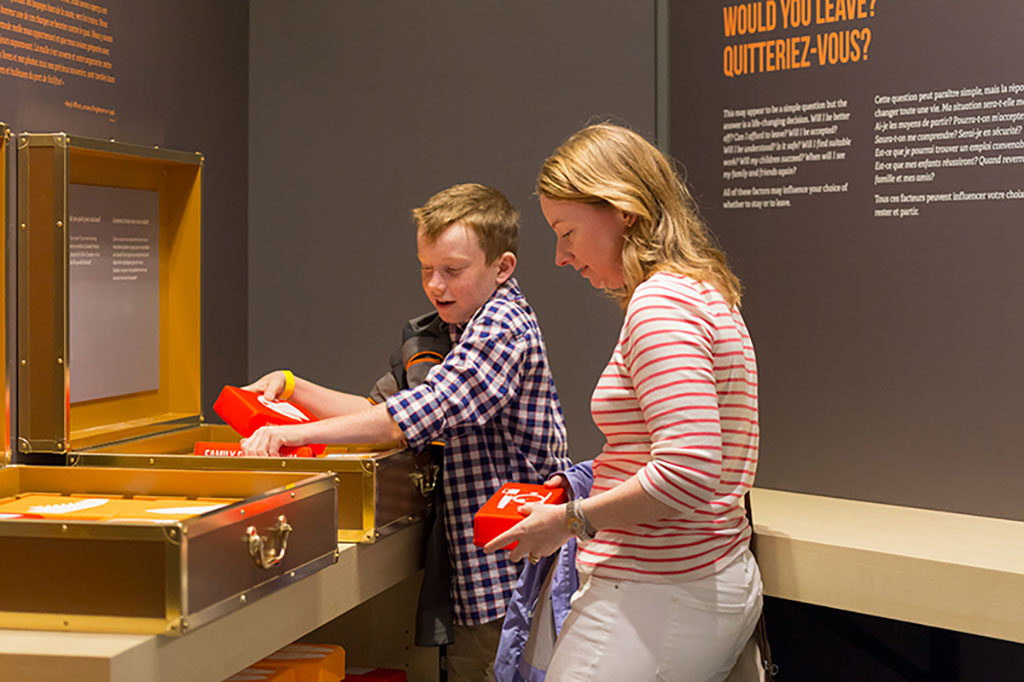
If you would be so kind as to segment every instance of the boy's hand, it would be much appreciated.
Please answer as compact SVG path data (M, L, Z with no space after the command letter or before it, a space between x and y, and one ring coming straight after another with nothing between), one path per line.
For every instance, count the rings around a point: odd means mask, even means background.
M527 516L507 531L493 539L483 548L485 552L491 553L513 542L519 542L510 552L510 559L517 562L527 555L534 564L540 557L551 555L561 547L571 536L565 521L565 504L556 505L537 503L521 505L517 511Z
M261 393L266 400L274 400L282 393L286 385L286 380L284 372L280 370L276 370L265 375L256 381L241 388L257 393Z
M244 455L254 457L275 457L280 455L280 448L287 446L296 446L304 444L292 434L294 427L274 425L268 425L257 429L251 436L240 441Z
M561 488L565 490L567 497L571 498L572 494L567 477L564 474L556 473L546 480L543 485L547 488Z

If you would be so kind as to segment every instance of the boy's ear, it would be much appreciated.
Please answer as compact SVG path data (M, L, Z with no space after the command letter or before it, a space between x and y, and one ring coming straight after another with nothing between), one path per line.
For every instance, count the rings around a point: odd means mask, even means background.
M517 262L517 258L512 252L506 251L499 258L499 269L497 275L497 284L502 284L510 278L514 272Z

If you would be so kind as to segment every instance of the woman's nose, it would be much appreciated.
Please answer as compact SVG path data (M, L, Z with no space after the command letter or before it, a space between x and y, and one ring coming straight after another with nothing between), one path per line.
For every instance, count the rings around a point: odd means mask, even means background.
M558 267L569 265L572 261L572 257L569 251L560 245L556 245L555 254L555 262Z

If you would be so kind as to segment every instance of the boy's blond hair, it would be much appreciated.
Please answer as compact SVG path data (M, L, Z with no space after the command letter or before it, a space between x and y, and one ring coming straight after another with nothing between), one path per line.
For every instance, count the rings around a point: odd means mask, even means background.
M506 251L516 254L518 245L519 213L502 193L496 189L475 183L466 183L452 186L431 196L423 206L413 209L412 214L420 234L431 244L453 223L462 223L474 231L485 254L487 264L491 264Z

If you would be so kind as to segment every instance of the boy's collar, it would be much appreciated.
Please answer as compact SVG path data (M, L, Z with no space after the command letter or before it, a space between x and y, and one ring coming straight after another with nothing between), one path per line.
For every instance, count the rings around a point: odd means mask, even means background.
M523 296L522 295L514 275L499 285L480 309L484 308L489 302L497 298L501 298L509 300L514 300ZM479 308L477 313L474 313L474 317L479 312Z
M467 326L486 305L491 301L497 298L502 298L513 300L521 297L522 294L514 277L510 277L509 279L499 285L483 305L475 311L469 321L462 323L453 323L441 322L449 332L452 338L453 342L457 341Z
M519 292L518 284L514 276L510 276L507 280L497 287L491 298L496 297L500 292L515 291L517 296Z
M459 340L468 323L451 323L443 322L442 324L447 331L453 344Z

